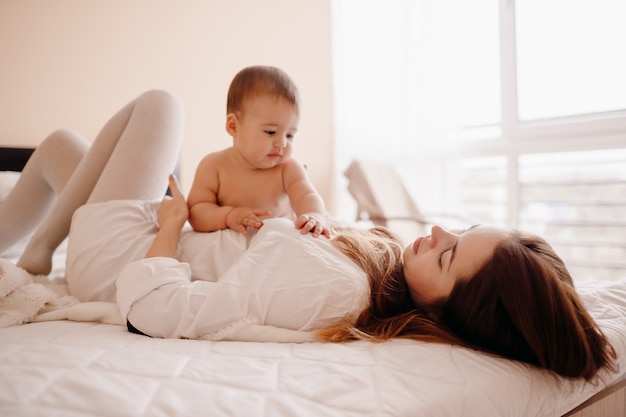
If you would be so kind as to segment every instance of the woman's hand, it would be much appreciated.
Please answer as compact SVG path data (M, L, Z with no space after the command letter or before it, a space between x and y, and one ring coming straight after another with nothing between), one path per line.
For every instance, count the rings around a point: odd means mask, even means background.
M166 196L161 203L157 212L157 218L160 229L167 227L177 228L179 232L187 220L189 215L189 210L184 196L181 191L177 180L174 175L170 175L169 180L169 186L172 196Z
M145 258L156 257L167 257L176 258L176 251L179 238L180 232L187 219L189 214L187 204L176 179L173 175L170 175L169 184L172 196L166 196L161 203L157 212L157 217L159 229L152 244L146 254Z

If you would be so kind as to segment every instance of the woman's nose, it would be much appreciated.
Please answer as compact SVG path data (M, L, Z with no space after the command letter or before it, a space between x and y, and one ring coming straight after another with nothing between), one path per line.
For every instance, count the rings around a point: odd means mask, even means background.
M444 241L451 237L453 235L452 234L441 227L437 225L436 225L431 228L431 239L430 246L434 248L435 247L440 243L438 242Z

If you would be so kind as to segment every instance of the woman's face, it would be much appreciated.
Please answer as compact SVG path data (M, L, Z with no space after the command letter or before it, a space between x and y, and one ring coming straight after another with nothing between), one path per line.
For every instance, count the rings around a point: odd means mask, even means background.
M483 226L475 226L463 232L453 233L445 230L438 226L434 226L431 231L431 235L417 239L405 249L403 256L403 267L406 281L412 298L415 303L422 305L428 305L435 301L449 296L454 286L458 280L473 276L492 256L497 245L509 236L504 230Z

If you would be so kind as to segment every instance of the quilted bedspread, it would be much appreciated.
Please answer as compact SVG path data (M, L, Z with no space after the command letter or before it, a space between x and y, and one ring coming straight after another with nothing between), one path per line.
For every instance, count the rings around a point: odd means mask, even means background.
M107 416L244 416L248 417L301 416L560 416L597 392L618 375L608 375L605 381L595 386L579 380L566 380L523 364L456 347L398 340L381 343L358 342L346 344L314 343L265 343L154 339L130 333L123 326L89 322L51 321L0 328L0 416ZM622 374L626 368L626 282L621 282L582 290L585 301L620 353Z

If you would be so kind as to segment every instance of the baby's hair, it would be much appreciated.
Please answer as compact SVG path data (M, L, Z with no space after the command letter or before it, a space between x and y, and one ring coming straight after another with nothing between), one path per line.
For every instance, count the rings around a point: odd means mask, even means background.
M278 68L270 66L251 66L245 68L238 72L232 81L228 91L227 100L227 114L240 112L245 104L245 100L253 96L258 96L268 94L283 98L294 105L296 112L299 113L299 96L297 88L295 84L289 76L282 70Z

